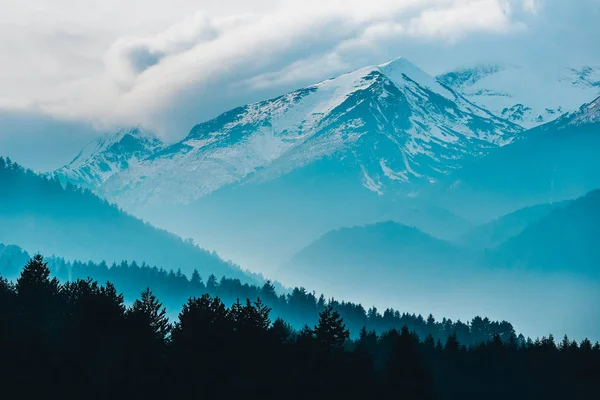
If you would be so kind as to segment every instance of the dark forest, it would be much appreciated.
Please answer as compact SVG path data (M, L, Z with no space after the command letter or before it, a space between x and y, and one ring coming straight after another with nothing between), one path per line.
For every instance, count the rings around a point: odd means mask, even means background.
M26 265L14 283L2 278L0 282L0 341L2 345L2 389L7 398L179 398L344 398L467 399L596 398L593 394L600 377L600 345L584 340L580 343L565 338L557 343L552 336L526 341L512 333L505 339L496 333L481 343L463 344L453 332L443 342L430 334L423 338L407 326L378 333L364 326L353 340L336 303L327 302L320 311L316 323L297 330L282 319L273 317L271 308L259 298L238 300L228 306L220 298L207 293L189 298L174 321L170 322L163 304L150 289L145 289L129 307L115 286L108 282L103 285L91 279L78 279L62 283L54 276L41 256L36 254ZM478 329L473 321L470 330Z

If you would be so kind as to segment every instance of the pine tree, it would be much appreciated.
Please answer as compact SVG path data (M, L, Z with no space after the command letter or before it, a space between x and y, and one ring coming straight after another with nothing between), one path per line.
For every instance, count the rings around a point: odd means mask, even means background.
M166 315L166 310L150 289L146 288L141 294L141 299L136 299L128 313L128 317L131 319L147 326L150 330L151 335L157 340L161 342L165 341L171 329L168 318Z
M426 348L430 349L434 349L435 345L435 340L431 333L429 333L425 339L424 342Z
M209 294L205 294L198 298L190 298L179 313L178 320L173 328L172 334L173 342L178 346L196 346L208 341L213 341L219 339L225 339L230 330L232 321L240 318L242 306L239 301L228 310L218 297L212 298Z
M462 348L461 344L459 342L455 333L452 333L452 334L448 336L444 349L446 352L451 353L455 353L459 352Z
M402 394L402 398L409 399L434 399L434 382L433 375L424 361L422 356L419 351L419 340L418 336L408 330L407 326L403 326L399 335L395 332L389 337L392 341L392 347L387 361L385 365L385 384L387 393L394 393Z
M271 309L264 304L259 298L252 304L249 299L246 300L246 304L243 308L242 312L244 321L243 322L245 327L253 331L266 332L271 324L270 318L269 316Z
M208 279L206 284L206 288L209 293L210 294L214 294L214 293L218 286L217 279L215 276L216 275L211 274Z
M13 284L0 276L0 343L6 344L8 340L10 340L14 331L17 316L16 313L16 303L17 297L16 290Z
M266 301L268 303L273 305L277 300L277 293L276 295L275 287L270 280L267 280L263 285L261 289L261 295Z
M436 342L435 349L438 353L439 352L443 351L443 346L439 338Z
M427 326L430 330L434 328L435 324L435 319L432 314L429 314L427 319L426 322Z
M325 349L331 351L338 350L342 348L345 342L349 337L349 332L344 324L342 319L337 311L334 311L332 305L327 305L322 312L319 313L319 321L313 330L318 343Z
M33 301L50 297L56 295L59 289L59 283L56 278L50 279L50 271L42 256L38 254L32 258L24 268L20 276L17 280L16 289L20 299L27 301Z
M586 338L583 340L582 340L579 347L582 352L587 353L591 353L592 351L592 344L590 340Z
M293 329L291 325L287 323L281 318L277 318L272 325L269 331L272 336L274 336L279 343L286 344L292 340L293 336Z

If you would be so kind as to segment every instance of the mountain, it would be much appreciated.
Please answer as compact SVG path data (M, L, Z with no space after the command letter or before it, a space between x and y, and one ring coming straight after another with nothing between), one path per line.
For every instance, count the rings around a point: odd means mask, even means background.
M529 226L518 235L501 244L493 253L495 262L502 266L510 266L524 268L528 270L540 270L546 272L562 271L592 277L596 279L600 278L600 248L597 241L600 236L600 190L595 190L582 197L572 201L565 206L555 209L547 216Z
M551 121L565 113L576 111L578 107L600 95L600 66L585 66L577 68L554 68L547 65L537 66L491 64L493 65L481 65L452 71L436 77L439 81L451 87L474 103L495 113L495 114L527 128L531 128Z
M323 234L336 228L390 220L417 226L437 236L446 237L453 231L464 232L471 223L446 211L443 205L430 205L413 199L423 188L444 177L470 159L477 158L520 137L523 129L476 106L448 87L441 84L403 57L387 63L363 68L276 98L240 107L194 127L186 138L107 180L98 192L125 208L161 227L198 241L229 258L260 270L274 267Z
M363 68L273 99L237 108L196 126L185 139L157 153L107 180L102 189L105 195L127 208L147 204L186 204L228 185L238 183L255 184L274 180L299 169L327 159L333 159L352 165L355 181L367 190L380 195L401 189L405 194L410 192L405 185L433 181L459 166L464 158L481 156L493 148L509 143L522 131L520 127L497 117L471 103L450 88L441 84L404 58L400 58L385 64Z
M346 290L373 285L386 285L382 279L394 286L403 281L413 284L427 280L432 281L456 272L474 260L466 251L449 243L432 237L415 228L392 222L382 222L376 224L337 229L327 233L299 252L283 265L277 277L287 282L300 282L316 289L342 287Z
M579 197L590 191L600 187L600 162L597 151L600 146L600 97L582 106L576 111L527 132L522 139L513 144L493 151L485 158L468 162L459 170L447 177L444 183L432 189L429 197L453 212L476 221L487 221L520 208L543 203L552 203Z
M339 229L329 232L300 251L281 267L277 279L288 284L302 284L318 291L325 291L328 295L383 307L391 305L418 312L424 310L463 319L466 315L488 312L499 318L512 320L516 327L562 332L560 324L549 322L548 315L552 315L559 321L569 321L579 332L598 332L598 309L588 306L600 301L599 258L597 240L600 236L598 218L600 191L584 201L578 200L557 209L496 249L484 251L471 250L436 239L414 228L390 222Z
M518 235L530 225L549 215L553 210L568 205L568 200L563 202L543 204L523 208L478 226L470 230L467 233L455 239L456 242L474 249L489 249L494 248L504 242L513 237Z
M89 144L67 165L55 171L53 175L59 178L63 183L67 181L85 188L94 189L100 186L112 176L137 164L162 149L164 145L161 141L150 133L139 128L130 128L121 130L101 138Z
M25 170L15 164L0 158L0 243L17 244L30 253L41 252L47 255L58 254L69 259L115 262L134 260L169 269L179 270L188 274L197 268L204 277L211 275L233 277L249 281L255 280L232 264L225 262L216 255L200 248L168 232L157 229L109 204L88 191L72 186L63 187L56 178L50 179Z

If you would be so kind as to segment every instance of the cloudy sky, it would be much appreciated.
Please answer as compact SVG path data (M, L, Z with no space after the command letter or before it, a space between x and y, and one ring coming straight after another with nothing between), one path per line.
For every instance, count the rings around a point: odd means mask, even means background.
M51 169L73 157L79 148L100 132L120 126L144 125L170 141L183 137L193 125L233 107L279 94L363 66L381 63L402 54L432 74L459 67L488 62L555 64L578 66L600 62L597 39L600 35L600 0L278 0L127 0L0 0L0 152L36 169Z

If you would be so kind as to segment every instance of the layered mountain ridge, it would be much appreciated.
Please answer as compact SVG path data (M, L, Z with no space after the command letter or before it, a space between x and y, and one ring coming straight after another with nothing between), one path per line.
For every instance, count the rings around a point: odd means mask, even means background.
M190 276L193 270L198 269L205 277L210 275L234 277L252 282L255 278L247 274L237 266L221 259L218 255L203 249L171 233L156 228L122 211L91 193L72 186L64 187L58 182L36 174L0 157L0 242L7 244L16 244L31 253L40 252L48 255L57 254L69 259L115 262L126 260L136 260L167 269L180 270Z
M600 145L600 96L594 100L555 120L527 132L524 139L505 147L494 150L486 157L466 164L443 184L435 188L431 196L448 209L459 215L471 215L477 220L484 221L526 206L544 203L552 203L575 198L600 187L600 162L597 155L597 150Z

